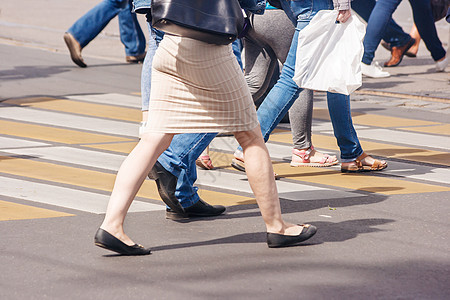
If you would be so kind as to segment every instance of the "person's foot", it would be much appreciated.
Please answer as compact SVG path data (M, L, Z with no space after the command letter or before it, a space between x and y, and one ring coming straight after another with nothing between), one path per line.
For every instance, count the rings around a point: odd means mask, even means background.
M126 58L125 58L127 63L142 63L144 60L146 55L145 51L144 53L133 56L126 56Z
M415 39L411 38L405 45L398 47L392 47L391 52L391 56L390 60L384 63L385 68L386 67L392 67L396 66L400 64L406 52L414 45L415 41Z
M274 233L267 233L267 243L269 248L276 248L293 246L297 245L302 242L307 240L313 236L314 236L318 229L314 226L309 224L299 225L302 226L302 230L300 234L294 235L289 235Z
M235 169L242 172L246 172L245 167L244 156L242 151L236 150L234 154L234 159L232 159L231 166ZM278 180L279 178L278 174L274 172L274 176L275 180Z
M336 165L338 162L336 156L331 156L327 154L316 151L312 144L311 147L307 149L301 149L303 150L295 149L292 150L292 157L290 165L293 167L307 166L314 167L326 167Z
M341 173L356 173L374 171L379 171L387 168L387 162L383 160L374 159L374 158L370 156L364 153L358 157L355 161L349 162L345 162L341 163Z
M370 66L364 63L361 63L361 66L362 74L368 77L375 78L383 78L390 77L390 73L387 72L382 70L381 66L379 66L378 62L373 61Z
M221 205L211 205L205 202L205 201L201 199L196 203L189 207L184 208L184 213L179 213L175 212L169 208L166 211L166 219L177 220L185 220L191 218L195 218L208 217L217 216L225 212L226 208Z
M151 254L151 250L149 248L145 248L141 245L137 244L128 245L116 237L105 230L99 228L96 233L94 238L94 242L96 246L118 253L124 255L146 255Z
M176 197L175 194L177 183L177 177L168 171L157 161L153 167L148 176L151 179L155 180L157 185L159 195L166 205L173 211L182 214L186 213L185 212L179 201Z
M445 69L448 65L450 61L450 60L446 55L445 57L438 61L436 61L436 70L437 72L441 72L445 71Z
M415 43L410 47L410 49L405 52L405 55L408 57L415 58L417 55L418 49L420 42L420 37L419 39L415 39ZM391 51L392 49L391 44L384 41L382 41L381 44L386 50Z
M64 40L69 50L72 61L77 65L82 68L88 67L87 66L84 62L83 57L82 59L81 52L82 48L79 43L70 33L66 32L64 35Z

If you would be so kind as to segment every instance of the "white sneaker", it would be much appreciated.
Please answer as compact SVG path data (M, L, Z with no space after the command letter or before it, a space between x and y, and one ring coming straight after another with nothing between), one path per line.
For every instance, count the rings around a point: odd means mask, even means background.
M147 122L140 122L139 131L138 137L141 138L145 128L147 124Z
M364 63L361 63L361 68L362 74L368 77L375 78L381 78L390 77L390 73L384 71L378 63L378 62L373 61L370 66Z
M445 71L445 69L448 65L450 61L449 57L447 57L441 61L437 61L436 64L436 70L437 72L441 72Z

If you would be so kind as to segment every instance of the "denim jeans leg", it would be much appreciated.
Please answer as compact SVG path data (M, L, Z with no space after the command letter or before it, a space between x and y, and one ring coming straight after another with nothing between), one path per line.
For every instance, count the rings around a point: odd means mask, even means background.
M128 0L127 4L118 14L120 37L122 43L125 47L125 52L127 56L134 56L139 55L145 53L146 44L144 35L137 19L136 14L131 12L132 4L132 0Z
M241 53L242 45L241 41L239 39L235 39L237 40L233 41L232 46L233 52L237 59L239 65L243 70L243 65L241 57Z
M366 30L366 33L363 44L364 44L364 52L362 62L369 65L371 64L374 58L375 52L381 40L388 23L391 18L393 13L396 9L402 0L378 0L370 16Z
M142 102L141 111L148 111L149 107L150 94L151 88L151 74L152 64L153 58L158 47L159 42L157 40L156 33L153 31L150 23L147 23L149 34L147 53L142 67L141 78L141 98Z
M363 151L352 122L350 106L350 96L346 95L327 92L327 100L328 108L336 139L341 152L341 162L349 162L354 160L363 153Z
M176 135L173 139L170 146L158 159L158 160L164 168L178 178L177 187L175 194L183 207L188 207L196 203L199 199L197 192L197 188L193 186L193 185L197 178L197 175L195 167L195 161L218 133L205 133L195 134L187 133Z
M388 43L393 47L401 46L407 43L411 38L409 34L403 31L403 30L391 17L387 25L383 34L382 35L382 39ZM353 0L351 5L353 10L362 18L367 22L368 22L373 9L376 3L376 0Z
M290 49L280 75L280 78L265 98L257 111L257 115L264 140L266 143L271 133L276 127L298 97L301 90L293 80L295 64L299 30L296 30L293 37ZM242 146L237 148L242 152Z
M81 47L83 48L99 34L106 26L127 4L127 0L116 1L108 0L104 0L90 10L73 24L67 31L79 42Z
M446 56L446 52L438 36L436 31L435 22L433 18L430 1L428 0L410 0L411 5L413 10L414 21L417 27L418 31L424 42L427 48L430 52L432 57L435 61L439 60Z

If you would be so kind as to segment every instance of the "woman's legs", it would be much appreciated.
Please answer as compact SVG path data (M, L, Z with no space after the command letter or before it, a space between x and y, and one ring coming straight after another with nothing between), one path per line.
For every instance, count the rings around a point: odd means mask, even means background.
M281 209L271 161L260 130L259 126L250 131L236 132L235 136L240 145L243 147L244 155L246 159L245 163L247 176L251 187L255 196L263 218L266 225L267 232L289 235L298 235L302 231L303 227L286 223L282 220Z
M122 164L118 172L112 193L108 205L104 221L100 227L125 243L129 245L134 245L134 242L123 232L123 224L128 210L134 198L146 177L153 166L157 159L164 150L168 148L173 137L173 134L155 133L145 133L137 145L127 157Z
M334 156L330 156L315 150L312 144L311 134L312 128L313 100L313 91L305 89L300 92L300 93L298 98L289 110L289 117L291 125L291 130L293 138L293 148L294 148L292 157L291 166L314 166L318 167L323 166L330 166L337 163L337 158Z

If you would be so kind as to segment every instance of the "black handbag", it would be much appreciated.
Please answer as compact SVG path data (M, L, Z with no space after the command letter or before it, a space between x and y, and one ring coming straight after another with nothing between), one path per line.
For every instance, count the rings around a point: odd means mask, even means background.
M230 44L242 34L247 27L242 10L239 4L238 0L152 0L151 10L152 26L166 33L191 38L213 44L223 45Z

